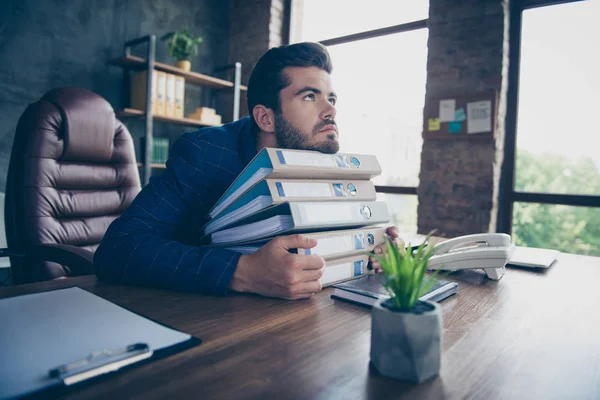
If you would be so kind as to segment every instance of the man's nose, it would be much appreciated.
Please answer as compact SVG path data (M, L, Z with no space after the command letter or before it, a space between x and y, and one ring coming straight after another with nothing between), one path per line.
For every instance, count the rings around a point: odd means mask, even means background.
M328 102L327 101L327 105L322 114L322 119L325 120L331 120L335 119L337 111L334 105Z

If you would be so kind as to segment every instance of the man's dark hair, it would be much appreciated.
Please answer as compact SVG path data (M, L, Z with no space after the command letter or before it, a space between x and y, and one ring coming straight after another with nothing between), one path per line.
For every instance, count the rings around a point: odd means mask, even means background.
M250 77L247 92L249 114L251 118L251 132L256 135L260 130L253 116L253 110L256 105L260 104L279 112L280 108L280 91L291 83L289 79L283 72L284 67L317 67L329 73L333 70L329 53L323 44L309 42L304 42L295 44L281 46L268 50L259 60L255 66Z

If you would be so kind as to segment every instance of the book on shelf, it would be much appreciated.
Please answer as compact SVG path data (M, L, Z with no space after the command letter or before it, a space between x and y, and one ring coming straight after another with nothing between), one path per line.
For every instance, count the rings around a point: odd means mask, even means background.
M214 218L244 193L265 178L322 179L337 179L368 180L381 174L381 168L375 156L345 153L331 154L326 154L315 151L281 149L271 148L263 148L248 164L213 207L209 213L209 218Z
M376 192L373 183L367 180L311 180L289 179L263 179L242 195L209 222L204 229L205 233L210 233L223 229L244 218L268 207L288 201L367 201L376 199Z
M292 253L307 255L321 255L326 261L333 259L355 255L360 253L371 252L378 246L384 244L385 233L386 227L365 227L347 230L316 232L303 234L308 238L317 240L317 245L311 249L303 248L291 249ZM255 252L267 243L271 239L248 242L242 245L226 247L226 249L245 254L250 254Z
M165 72L161 71L157 71L157 82L156 107L155 114L161 116L165 116L166 99L167 85L167 77Z
M335 284L333 285L334 291L331 298L338 299L371 307L380 299L386 299L391 297L382 284L384 277L382 272L375 274L370 274L351 281ZM422 301L428 301L439 302L457 293L458 291L458 283L440 279L434 279L436 281L430 289L419 298ZM425 277L425 282L432 278Z
M220 125L222 122L222 116L216 113L214 109L207 107L197 107L195 112L187 115L187 118L201 121L207 124L214 125Z
M169 148L169 139L162 137L153 137L152 142L151 156L150 163L155 164L165 164L168 158ZM140 138L141 153L140 151L142 161L144 160L145 150L144 152L146 138Z
M132 73L130 97L130 103L132 108L139 110L145 111L146 103L147 71L141 71ZM152 74L151 101L152 114L156 114L157 106L157 102L156 98L157 94L157 71L153 69Z
M175 91L174 114L175 118L183 118L185 113L184 114L185 104L185 78L181 76L175 76Z
M175 117L175 88L176 84L175 79L175 75L166 72L166 88L165 107L163 115L169 117Z
M286 235L294 233L305 233L350 228L387 223L390 218L387 203L380 201L368 201L364 202L358 201L307 201L305 202L286 202L269 207L237 222L234 226L208 234L212 244L222 244L237 245L248 241L271 238L281 235Z

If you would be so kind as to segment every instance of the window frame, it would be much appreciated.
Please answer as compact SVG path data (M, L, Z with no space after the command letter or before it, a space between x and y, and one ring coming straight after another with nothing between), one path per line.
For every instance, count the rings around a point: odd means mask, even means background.
M497 227L496 231L511 234L514 203L519 202L542 204L549 204L573 206L600 207L600 195L560 194L515 191L516 142L518 115L518 106L522 29L522 19L523 11L535 8L571 3L579 0L555 1L525 0L524 1L510 1L509 18L509 57L507 102L504 149L504 160L501 170L499 193Z

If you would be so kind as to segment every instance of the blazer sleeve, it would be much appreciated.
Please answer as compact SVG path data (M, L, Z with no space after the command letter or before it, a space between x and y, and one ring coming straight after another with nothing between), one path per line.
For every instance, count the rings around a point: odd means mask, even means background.
M205 160L210 144L199 140L195 132L183 134L174 144L165 171L160 177L152 178L150 183L145 186L125 212L111 224L94 255L95 273L99 279L122 284L129 284L196 292L226 295L241 254L220 248L203 247L193 243L201 233L195 231L199 221L195 216L199 209L204 215L212 204L207 204L215 198L210 192L210 183L215 170Z

